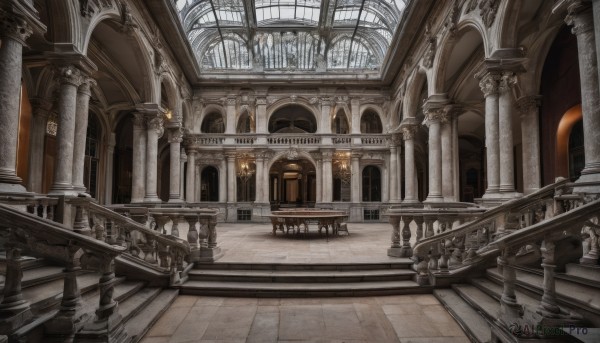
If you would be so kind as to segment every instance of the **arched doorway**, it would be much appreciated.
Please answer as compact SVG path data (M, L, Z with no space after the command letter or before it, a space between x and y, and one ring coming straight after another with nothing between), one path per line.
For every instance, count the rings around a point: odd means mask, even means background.
M585 164L583 133L583 125L581 105L576 105L568 110L562 117L558 125L556 136L556 170L557 174L569 177L572 180L576 180L580 176Z
M290 160L286 159L281 159L275 162L271 167L269 173L269 199L273 207L314 207L316 200L316 169L312 162L306 159L300 158Z
M381 202L381 172L379 168L371 165L364 168L362 174L362 202Z
M200 202L219 202L219 172L216 167L211 166L207 166L202 169L201 173L200 192Z

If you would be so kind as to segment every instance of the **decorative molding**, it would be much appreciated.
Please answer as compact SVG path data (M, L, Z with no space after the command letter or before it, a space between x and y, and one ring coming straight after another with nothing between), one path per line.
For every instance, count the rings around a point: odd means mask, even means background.
M536 114L538 109L541 104L541 100L542 96L538 95L532 95L530 96L525 96L518 99L515 104L517 109L522 117L534 114Z
M299 155L298 149L295 147L290 147L288 151L284 153L285 158L288 160L294 160L298 159Z
M572 26L572 33L576 35L590 31L594 29L593 17L592 10L591 6L580 1L574 1L567 7L567 15L565 18L565 23L570 26Z
M177 127L177 128L169 130L169 135L168 139L169 143L181 143L183 140L183 131L181 127Z
M69 65L58 68L59 82L61 84L67 84L72 85L78 88L84 81L81 70L73 65Z
M481 19L488 28L492 26L495 20L499 7L501 0L481 0L479 6Z
M494 94L497 94L499 90L499 82L501 81L502 75L495 73L488 72L480 79L479 85L481 89L484 94L484 98Z

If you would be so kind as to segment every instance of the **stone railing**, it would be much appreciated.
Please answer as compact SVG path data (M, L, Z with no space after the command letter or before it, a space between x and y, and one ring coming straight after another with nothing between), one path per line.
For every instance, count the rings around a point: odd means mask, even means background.
M365 136L364 134L361 138L361 144L364 145L386 145L388 138L387 136L383 135L379 135Z
M22 334L44 324L49 333L61 337L75 337L74 341L96 341L104 337L126 337L117 303L113 298L115 279L114 267L116 258L127 250L125 246L113 245L74 231L63 225L0 203L0 229L5 243L6 259L5 281L2 301L0 305L0 335L7 335L11 341L21 341ZM60 260L65 264L62 297L60 308L49 316L34 317L29 301L25 299L21 289L23 274L21 252L50 257L55 260ZM82 302L80 290L77 283L77 275L82 268L88 270L95 270L101 273L98 283L100 293L98 306L94 313L80 308Z
M157 271L169 276L171 285L179 284L185 280L185 271L188 264L192 262L190 258L191 249L187 242L172 235L166 235L159 231L153 230L146 226L146 218L135 211L129 218L105 207L99 205L89 198L83 197L69 199L68 203L75 208L75 220L73 226L73 231L113 245L123 246L125 249L123 257L131 260L136 263L140 263Z
M321 137L312 135L293 135L295 136L289 135L273 135L267 137L267 143L270 145L317 145L321 143Z
M221 134L190 134L187 139L189 143L198 147L206 146L227 145L252 145L259 144L282 145L328 145L332 144L341 147L361 147L366 145L376 147L386 147L390 136L389 134L322 134L318 133L310 134L259 134L255 133L239 134Z
M240 145L252 145L252 144L256 143L257 137L255 136L237 136L235 137L234 138L235 144Z
M223 145L225 141L225 136L223 135L198 135L195 139L195 143L196 143L201 146L204 145Z
M336 136L332 137L332 143L335 145L351 145L352 141L352 137L347 135L343 135L341 136Z

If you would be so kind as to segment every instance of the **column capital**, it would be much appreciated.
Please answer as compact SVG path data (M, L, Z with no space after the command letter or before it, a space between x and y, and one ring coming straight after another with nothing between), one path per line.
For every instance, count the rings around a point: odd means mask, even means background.
M233 160L235 160L238 155L238 153L234 150L227 150L229 151L225 151L224 154L226 158L228 161Z
M587 32L592 31L594 28L592 8L589 3L581 1L571 1L567 8L567 15L565 18L565 23L570 26L572 26L572 33L576 35Z
M29 36L33 33L33 29L28 23L26 19L20 15L15 13L10 13L5 10L0 8L0 37L5 38L9 38L17 41L23 45L25 45L25 42Z
M78 87L84 82L84 76L80 69L75 66L71 64L72 65L60 66L57 68L57 72L59 79L60 84L62 85L66 84Z
M256 100L256 105L258 106L263 105L267 105L267 101L266 97L257 97Z
M524 96L518 99L517 100L515 105L521 117L525 117L531 115L534 111L538 109L541 104L542 95L531 95L529 96Z
M174 128L170 128L168 129L169 133L169 135L168 139L169 143L181 143L183 140L183 131L181 127L176 127Z
M158 138L162 137L162 136L164 132L164 120L162 116L163 115L146 115L146 124L147 130L155 130L158 136Z
M187 156L185 148L181 148L180 151L180 161L182 162L186 162L187 160Z
M327 161L331 162L333 158L334 152L333 150L328 149L326 150L321 150L321 156L323 161Z
M81 84L80 85L78 89L78 93L83 94L89 96L91 96L91 87L95 86L97 84L95 80L92 78L84 76L82 76Z
M492 95L497 94L499 90L499 84L502 78L501 73L495 72L486 72L485 74L481 75L479 85L485 97Z
M400 133L395 133L391 135L389 143L391 148L395 148L399 145L401 144L402 138L402 134Z
M502 72L498 85L498 91L501 92L507 92L511 91L513 87L517 82L517 76L515 72L511 71L504 71L506 72Z
M411 140L413 140L417 131L417 126L415 125L406 125L402 127L402 136L404 141Z
M146 118L145 119L145 114L140 112L136 112L132 113L132 120L134 127L143 128L145 128Z
M46 99L37 98L33 98L29 100L32 107L32 113L34 117L41 117L45 118L49 117L50 112L52 109L53 103L50 101Z
M354 159L360 159L362 157L363 153L361 152L354 152L354 150L351 154L351 158Z

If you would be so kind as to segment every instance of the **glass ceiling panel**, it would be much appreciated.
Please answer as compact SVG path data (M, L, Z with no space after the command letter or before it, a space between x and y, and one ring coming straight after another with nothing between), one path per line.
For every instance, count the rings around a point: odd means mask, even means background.
M376 69L380 67L406 7L410 0L333 0L325 3L320 0L177 0L176 5L183 27L201 68L206 71L219 70L276 71L280 70L317 71L335 70Z

